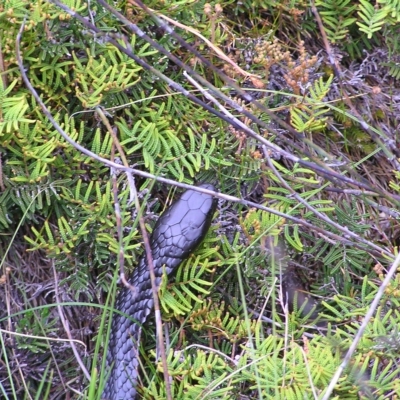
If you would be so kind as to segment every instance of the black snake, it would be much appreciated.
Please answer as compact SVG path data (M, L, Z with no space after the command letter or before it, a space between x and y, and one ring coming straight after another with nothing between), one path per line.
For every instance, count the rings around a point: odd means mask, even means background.
M154 305L149 269L145 253L140 260L137 267L128 281L136 290L136 295L127 287L122 288L117 298L115 308L132 317L138 323L134 323L120 314L114 314L111 327L110 338L106 360L107 365L111 370L102 395L102 399L112 400L131 399L136 398L136 387L139 371L139 359L138 355L141 325L145 323ZM157 287L159 287L164 267L167 274L171 274L179 265L201 242L210 226L217 202L212 196L192 190L186 190L160 217L155 225L150 241ZM203 184L199 186L214 191L214 187L210 184Z

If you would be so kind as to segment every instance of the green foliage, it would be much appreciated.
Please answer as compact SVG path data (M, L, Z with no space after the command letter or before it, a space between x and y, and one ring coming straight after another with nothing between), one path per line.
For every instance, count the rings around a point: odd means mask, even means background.
M172 287L168 287L168 277L164 274L160 290L161 305L166 316L171 315L178 316L190 312L196 303L202 304L204 302L201 298L209 294L208 288L212 285L204 275L211 272L216 263L209 263L207 259L203 260L198 256L196 260L190 259L181 265L177 273L176 282ZM209 257L215 254L215 250L207 252Z
M130 59L113 46L107 45L103 52L101 57L91 55L89 50L87 50L87 59L73 53L75 77L75 95L81 101L84 108L92 108L101 104L106 106L114 102L107 98L124 91L134 85L139 81L138 72L142 70L134 61ZM144 53L144 47L140 50ZM154 51L146 54L154 54ZM133 47L135 43L130 43Z
M374 33L382 29L382 27L386 22L386 17L389 11L387 8L375 8L371 2L367 0L360 0L359 9L358 14L362 22L357 22L361 32L363 32L367 34L368 39L371 39Z
M220 356L212 352L206 352L202 350L198 350L190 354L183 352L170 352L167 359L169 367L168 371L170 375L174 380L173 391L172 395L176 398L196 399L200 398L215 399L226 398L229 394L231 387L225 387L225 381L230 369L229 364ZM165 385L154 380L147 391L148 395L154 398L166 398ZM223 382L224 387L220 387ZM213 390L208 390L211 386ZM218 389L214 386L220 386Z
M357 8L356 4L350 0L329 0L325 1L317 0L316 5L322 10L320 13L324 26L325 30L330 41L334 44L339 42L345 39L349 33L349 28L358 19L353 17L354 12Z
M251 209L246 215L244 219L242 219L241 224L245 234L248 238L250 242L256 240L261 236L267 235L275 239L277 239L282 229L282 225L284 224L284 220L275 214L263 212L261 210Z
M283 178L295 191L300 190L298 194L302 199L307 199L315 195L320 190L303 191L308 185L312 186L316 184L315 175L313 171L301 167L296 163L291 171L274 161L272 161ZM270 201L274 201L274 208L283 213L287 213L294 216L302 213L305 206L296 200L289 189L285 188L271 186L268 193L263 196ZM257 213L262 220L267 220L271 218L275 220L275 224L284 225L283 233L287 243L297 251L302 251L303 247L299 232L299 227L297 224L285 223L286 221L272 214L265 213L258 210ZM316 208L321 212L329 212L333 210L330 201L322 200L312 200L307 203ZM280 181L271 171L270 176L273 181L278 182ZM276 236L275 245L277 244L277 232L273 235ZM264 234L269 231L266 228L266 231L259 231Z
M352 56L361 56L362 49L371 49L371 39L377 43L385 39L385 35L379 36L381 31L397 24L400 16L400 4L398 0L380 0L376 3L369 0L360 0L356 2L352 2L349 0L330 0L326 1L316 0L316 6L318 7L325 31L329 40L334 44L341 46L343 45Z
M4 132L9 133L13 131L17 131L22 128L20 124L28 124L34 122L34 120L31 120L25 117L25 114L29 106L27 102L26 94L21 94L17 96L8 96L12 91L17 82L18 81L14 81L6 90L2 82L0 82L0 102L2 105L2 120L0 123L0 133Z
M189 177L194 178L201 169L209 169L211 162L218 163L219 161L212 155L216 148L216 144L215 140L208 141L205 133L198 139L190 129L187 129L185 139L188 141L186 145L179 137L178 131L170 126L176 121L168 121L172 111L172 100L167 103L162 102L157 111L150 108L142 107L138 108L136 116L137 120L136 124L131 128L127 126L126 122L121 121L117 124L121 131L122 145L128 146L127 155L140 151L145 167L152 173L158 173L160 167L163 163L171 175L180 181L190 182L190 180L185 178L185 171L189 172ZM232 165L228 162L222 161L221 164L225 166Z
M378 262L391 262L387 251L383 261L365 245L348 246L348 237L328 222L329 218L365 240L388 243L390 251L395 254L396 236L372 238L386 211L398 211L380 198L346 192L346 186L338 179L327 178L332 171L351 177L353 161L368 179L369 167L352 158L356 152L367 156L378 147L367 132L360 127L319 51L320 33L308 1L222 1L208 9L205 1L147 2L148 7L182 24L174 29L207 58L241 84L242 77L231 71L188 27L194 27L242 68L260 75L244 82L263 104L301 133L304 141L292 140L290 131L285 128L277 136L273 118L240 99L240 106L267 123L272 132L222 104L265 139L282 147L294 157L288 158L268 148L276 172L268 167L263 146L188 100L106 41L111 37L176 82L186 85L181 69L145 41L142 36L128 35L126 26L95 2L63 1L103 31L96 35L49 1L30 2L6 0L0 6L1 39L0 120L0 263L13 267L0 273L12 310L12 329L29 337L16 337L15 346L27 359L17 365L30 365L23 377L29 397L56 398L66 396L64 382L76 382L77 365L71 353L66 354L64 343L51 346L40 337L63 337L65 330L50 307L32 311L42 301L54 302L54 270L36 260L47 260L54 268L62 300L77 301L77 306L62 306L74 327L70 330L89 346L82 356L85 365L97 363L91 347L98 328L98 314L89 306L80 314L80 302L103 303L106 293L113 293L112 281L122 247L127 276L143 252L137 222L140 211L131 206L131 182L124 173L115 177L108 167L77 151L58 134L23 83L16 62L15 39L23 19L27 19L20 52L29 78L57 122L71 139L100 156L119 163L122 158L113 135L99 115L100 109L113 129L129 165L143 171L182 182L213 181L222 193L252 200L284 214L286 218L226 201L222 202L211 233L200 248L178 270L173 284L164 276L160 290L163 319L171 321L168 361L174 399L233 398L299 399L321 397L357 333L361 321L384 279L371 268ZM398 375L400 279L398 275L386 289L385 295L334 395L340 399L383 398L389 393L400 393ZM315 2L329 41L348 53L342 66L360 64L361 51L388 43L388 60L379 60L397 80L399 0L366 1L332 0ZM112 4L167 50L187 63L214 85L223 86L222 80L194 55L157 28L147 14L129 2L116 1ZM278 274L288 260L296 264L323 309L318 321L326 326L320 331L309 328L305 304L294 296L291 313L286 311ZM150 225L167 195L166 186L138 176L136 182L146 224ZM161 363L153 350L145 353L144 395L148 398L167 398ZM15 347L9 349L1 334L2 356L13 382ZM363 86L363 105L386 117L386 110L370 100ZM332 148L332 159L345 159L347 170L322 164ZM12 255L3 258L4 250L21 222ZM261 43L270 50L258 64L252 51ZM325 172L305 168L292 160L314 160ZM289 220L290 215L317 226L315 232ZM94 365L89 397L94 396L98 365ZM324 221L298 200L298 196L326 217ZM99 332L96 353L102 356L103 332ZM390 187L399 193L399 175L390 180ZM392 218L382 231L397 230L396 220ZM74 393L85 390L86 381L73 387ZM118 200L120 210L117 215L114 195ZM6 316L0 323L10 327ZM21 257L25 260L18 265L13 262ZM350 99L357 106L357 95ZM118 223L123 234L118 238ZM307 44L298 44L302 36ZM379 207L370 207L375 200Z
M301 103L298 102L290 108L291 120L292 124L298 132L307 132L320 131L324 129L326 125L327 116L323 116L329 112L329 110L322 101L328 93L333 79L333 75L331 75L326 82L323 78L321 78L313 83L309 90L309 96L304 96Z
M400 4L399 0L378 0L378 3L382 5L382 7L386 8L391 18L393 18L396 22L400 22Z
M400 66L397 62L391 61L390 61L386 63L382 63L382 67L383 66L389 67L389 75L398 80L400 79Z
M205 399L221 398L234 399L238 391L243 395L255 395L255 390L259 391L261 398L272 399L297 399L312 398L315 394L321 395L329 383L332 376L341 363L340 357L335 354L333 343L348 343L338 336L325 338L317 336L311 340L304 338L302 345L292 341L285 342L284 338L270 335L266 339L255 335L253 349L243 346L244 353L235 360L225 357L219 352L211 349L207 351L195 348L177 352L170 351L168 358L169 374L177 384L172 386L176 398ZM357 399L361 390L366 396L383 399L384 394L397 388L392 362L383 366L379 357L371 353L365 353L361 350L350 367L345 372L335 389L335 394L338 398ZM160 381L153 381L145 392L148 396L164 398L165 394L165 387ZM371 375L366 371L373 365ZM259 324L255 331L261 330ZM161 362L158 368L162 371ZM363 389L357 389L360 385Z

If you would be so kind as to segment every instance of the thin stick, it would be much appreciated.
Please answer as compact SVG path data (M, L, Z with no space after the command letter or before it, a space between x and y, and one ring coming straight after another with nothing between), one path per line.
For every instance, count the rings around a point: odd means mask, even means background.
M298 218L259 204L233 196L213 191L208 189L179 182L154 175L147 172L123 166L101 157L82 146L70 138L67 134L55 120L30 82L24 69L20 52L20 42L23 29L25 25L23 23L17 36L16 43L16 56L22 77L28 89L33 95L47 117L54 127L66 141L79 151L97 161L121 171L125 172L129 178L130 174L140 176L185 189L189 189L214 196L221 199L237 203L262 210L287 219L304 226L319 234L327 236L336 241L349 245L354 245L361 249L366 250L348 239L322 229L301 218ZM368 247L376 250L374 255L379 256L385 254L391 257L392 253L366 240L365 243ZM303 161L293 156L294 160L310 168L315 164ZM350 231L348 231L348 237L357 237ZM336 174L340 177L342 175ZM374 252L369 253L374 254Z
M77 349L75 345L75 341L72 336L69 326L68 320L65 317L61 305L59 294L59 287L58 283L59 283L55 266L54 260L51 261L53 271L55 286L54 285L55 295L57 306L58 312L65 331L69 340L68 341L71 347L77 361L82 371L89 383L91 382L91 377L83 362Z
M292 161L319 172L323 176L334 183L342 182L373 191L373 187L367 183L354 180L334 171L312 154L294 142L285 135L265 123L220 91L176 57L153 40L138 27L132 23L124 16L103 0L97 0L100 4L112 13L132 31L139 37L145 40L155 48L197 79L213 93L238 112L246 116L252 121L267 130L278 136L284 141L314 162L309 162L280 149L279 153ZM200 54L195 48L188 44L163 21L151 12L141 1L138 0L134 2L150 14L163 29L180 43L191 51L204 62L207 66L220 75L222 79L242 96L268 115L274 121L286 130L290 132L301 142L305 143L320 154L326 154L326 152L273 113L266 107L257 101L248 93L242 90L235 82L220 71ZM78 20L91 31L98 35L102 35L106 40L153 74L166 82L169 86L185 95L192 101L233 126L237 127L233 121L193 95L177 83L167 77L141 59L129 50L122 46L108 34L103 32L90 22L58 0L50 0L52 2ZM247 127L244 132L270 148L270 142ZM400 201L397 197L381 188L375 188L376 192L390 201ZM354 176L355 171L348 169Z
M140 0L128 0L130 3L138 6L150 15L159 26L166 31L168 35L193 54L205 65L221 78L226 84L235 89L239 95L266 114L275 122L284 129L294 135L296 139L306 144L320 154L327 154L323 149L314 143L305 136L296 131L291 125L282 120L265 106L245 91L232 79L222 72L207 59L193 46L189 44L166 23L162 20ZM308 157L322 169L329 171L326 165L315 157L309 152L301 148L284 134L267 126L250 112L227 96L222 93L216 88L196 73L190 68L178 60L178 65L188 72L218 97L224 101L234 109L247 117L252 121L262 127L268 130L285 142L290 144L296 149ZM383 143L372 131L354 108L351 103L349 105L353 111L355 119L360 123L363 128L367 130L386 154L399 170L400 163L395 159L396 149L392 147L396 144L394 140L387 144ZM102 5L116 16L131 29L135 29L135 25L133 24L103 0L98 0ZM164 49L146 35L142 37L149 43L171 59L176 62L173 58L166 54ZM379 192L389 200L394 197L388 192L383 189ZM349 168L345 167L348 172L359 176L355 171ZM317 10L312 0L313 11ZM349 102L350 101L345 91L343 91ZM393 153L389 152L388 147L391 147ZM390 140L386 136L386 142Z
M141 209L134 180L130 179L128 182L135 204L138 215L139 224L144 244L147 261L147 265L149 272L151 281L152 291L154 302L154 306L158 344L159 349L163 366L164 379L166 387L167 399L172 400L170 381L166 356L165 345L163 336L162 323L158 293L158 288L156 284L156 279L152 254L150 243L143 216L140 211ZM114 201L116 213L119 217L118 235L120 244L120 273L125 285L135 292L138 288L135 288L125 279L124 266L123 236L122 231L119 201L118 200L116 176L113 173L113 181ZM116 134L101 109L97 106L96 110L105 125L113 139L113 144L117 149L125 167L129 168L126 156Z
M365 330L370 320L373 316L385 291L391 280L395 274L400 264L400 252L394 261L381 285L380 286L376 295L368 310L356 335L341 364L335 373L322 399L323 400L328 400L334 389L341 375L349 363L352 356L356 349L359 342L362 337Z
M158 295L158 289L156 285L156 279L154 270L154 266L150 243L147 233L144 221L143 216L139 215L139 222L144 244L151 280L154 303L156 325L157 329L157 335L160 354L162 359L164 380L165 381L167 397L168 400L172 400L172 397L170 384L170 380L168 372L168 367L164 342L163 335L162 324L159 300ZM140 206L135 186L133 186L135 203L137 210L140 210Z
M342 72L339 64L332 51L325 29L314 0L311 0L311 8L317 22L329 60L333 68L335 75L338 80L343 98L343 99L349 107L356 118L361 127L377 144L385 154L385 155L394 165L400 171L400 164L395 154L398 154L397 144L396 141L390 138L381 130L378 134L371 130L368 124L353 105L345 87L342 85ZM382 141L380 136L382 136L384 141Z

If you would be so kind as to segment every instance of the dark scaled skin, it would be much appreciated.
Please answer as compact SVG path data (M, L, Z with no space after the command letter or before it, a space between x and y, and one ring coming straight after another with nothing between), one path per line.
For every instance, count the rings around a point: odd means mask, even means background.
M122 288L117 298L115 308L132 317L138 323L135 323L119 314L113 315L107 358L107 367L112 369L101 398L106 400L130 400L136 398L136 387L139 371L139 353L138 355L141 325L145 323L154 306L152 289L146 254L145 253L128 281L136 290L136 294L126 287ZM150 239L157 289L160 284L164 265L167 275L173 273L182 261L186 259L201 242L209 229L212 217L215 211L217 202L212 196L191 190L186 190L181 197L168 208L157 221ZM213 186L209 184L203 184L198 187L214 190Z

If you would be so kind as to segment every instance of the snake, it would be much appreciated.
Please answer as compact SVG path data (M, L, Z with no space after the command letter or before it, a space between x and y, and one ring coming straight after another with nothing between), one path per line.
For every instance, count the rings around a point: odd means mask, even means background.
M112 318L110 334L106 359L106 365L108 378L105 384L102 395L102 400L132 400L137 398L137 385L139 377L139 350L141 329L146 322L154 306L152 287L146 253L139 260L137 267L127 281L135 290L125 286L120 290L115 303L115 309L122 313L114 313ZM157 221L149 240L152 256L157 289L159 288L164 270L169 277L183 261L188 258L204 238L211 224L217 203L216 197L191 189L186 191L170 206L164 211ZM207 183L203 183L198 187L215 191L214 185ZM121 315L126 314L132 318Z

